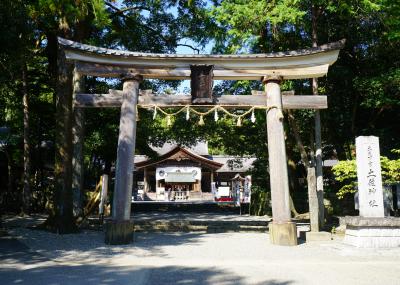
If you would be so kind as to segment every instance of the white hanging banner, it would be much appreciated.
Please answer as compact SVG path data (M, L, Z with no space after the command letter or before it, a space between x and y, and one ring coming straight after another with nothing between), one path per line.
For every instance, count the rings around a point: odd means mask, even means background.
M251 176L249 175L245 177L244 186L243 196L242 203L250 203L251 199L251 184L252 186L251 180Z

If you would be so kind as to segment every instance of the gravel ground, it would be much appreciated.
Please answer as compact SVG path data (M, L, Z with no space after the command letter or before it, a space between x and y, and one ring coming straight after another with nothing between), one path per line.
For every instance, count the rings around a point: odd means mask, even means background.
M146 221L165 220L179 220L202 221L212 220L215 221L239 221L237 222L246 221L264 221L266 222L271 220L271 218L267 216L258 216L240 215L232 213L226 213L222 214L218 213L198 213L170 212L140 212L133 214L132 218L136 220Z
M71 235L60 235L16 226L8 230L12 237L0 238L0 284L132 284L136 285L149 284L221 284L225 285L242 284L272 285L295 284L400 284L400 248L392 249L359 249L342 244L339 240L321 243L304 244L294 247L282 247L269 245L268 234L258 233L232 233L212 234L190 233L135 233L134 244L122 246L108 246L103 243L104 236L102 232L88 231Z

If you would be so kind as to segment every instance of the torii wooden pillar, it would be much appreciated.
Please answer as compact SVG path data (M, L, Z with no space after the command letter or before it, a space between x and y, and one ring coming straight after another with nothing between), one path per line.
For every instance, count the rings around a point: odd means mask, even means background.
M282 97L280 87L281 77L276 76L274 77L264 77L265 90L267 98L267 105L277 107L268 110L267 115L267 129L268 145L269 167L270 181L271 197L273 221L269 225L270 238L272 243L280 245L297 245L297 235L296 224L291 221L290 202L287 163L287 159L285 145L285 138L283 124L283 116Z
M110 90L109 94L76 94L73 104L77 107L121 107L120 130L119 136L112 220L106 224L106 243L115 244L123 244L132 242L133 225L130 218L136 126L136 105L152 105L169 107L196 104L222 105L226 108L234 108L246 106L269 106L267 114L268 143L273 219L270 228L271 243L278 245L297 245L296 225L291 220L289 204L289 193L282 109L320 109L327 108L327 96L282 96L280 89L280 80L322 77L327 74L329 66L336 61L339 51L343 46L343 41L330 44L307 50L293 51L281 53L244 55L194 55L148 54L106 49L82 44L59 38L59 43L65 52L66 59L74 62L76 71L84 75L124 78L123 91ZM199 81L207 73L220 80L264 80L266 96L238 96L226 95L218 97L202 98L212 93L203 94L199 89L201 95L198 99L195 91L191 96L182 95L172 96L157 96L150 94L139 94L139 83L142 78L179 80L191 78L193 71L202 67L210 69L200 74ZM211 86L210 81L204 81L203 86ZM71 180L66 176L66 183Z
M118 143L116 170L115 173L115 182L112 212L112 220L105 224L105 242L108 244L124 244L132 242L132 234L133 226L130 220L131 210L132 189L135 146L136 142L136 127L137 105L139 93L139 84L142 79L141 75L131 75L122 77L123 83L123 100L121 108Z

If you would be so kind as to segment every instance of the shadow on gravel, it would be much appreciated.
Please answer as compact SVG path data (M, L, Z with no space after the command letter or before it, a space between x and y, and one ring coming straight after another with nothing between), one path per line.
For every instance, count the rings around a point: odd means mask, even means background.
M80 259L90 258L95 259L113 258L113 255L123 254L127 253L130 249L138 249L143 250L136 254L150 255L161 257L166 256L162 248L165 246L178 246L182 244L196 246L204 234L198 233L134 233L134 243L126 245L106 245L104 242L104 233L97 231L85 231L76 234L60 235L42 230L24 229L17 231L18 239L11 237L12 236L0 238L0 259L11 258L10 255L17 259L21 258L25 262L24 253L30 253L29 249L25 244L32 244L36 255L41 254L50 258L68 257L71 258L77 254Z
M123 267L112 267L91 265L73 266L56 265L52 266L47 266L24 270L10 269L3 269L0 267L1 284L5 285L18 284L29 284L33 285L38 284L66 285L71 284L76 285L83 284L87 285L112 284L117 284L122 285L126 284L139 285L170 285L184 284L195 285L212 285L216 284L233 285L244 285L248 283L241 277L236 275L231 272L209 268L204 268L200 269L191 267L185 267L169 266L156 268L144 267L139 268ZM266 280L255 285L288 285L294 283L291 281Z
M10 237L2 237L0 240L0 264L5 264L9 265L16 264L20 264L29 265L47 261L45 257L37 253L30 251L28 247L21 242L14 238ZM0 281L2 276L0 273Z
M153 255L160 257L164 255L161 248L167 246L178 246L183 244L187 245L196 246L204 234L200 233L143 233L139 232L134 234L134 241L131 245L127 245L127 247L131 246L145 250L149 252Z

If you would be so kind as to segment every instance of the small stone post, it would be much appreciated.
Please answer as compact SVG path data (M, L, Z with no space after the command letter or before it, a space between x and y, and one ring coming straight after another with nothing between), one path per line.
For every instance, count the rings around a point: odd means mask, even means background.
M316 180L316 171L314 167L310 167L307 169L308 173L307 177L308 179L308 192L309 206L310 224L311 232L319 232L320 225L319 222L318 200L318 198Z
M265 85L265 91L267 95L267 105L272 108L267 111L267 126L268 144L269 164L271 196L273 221L269 225L270 239L272 244L279 245L284 245L288 246L297 245L297 235L296 224L291 220L288 177L286 152L285 145L285 139L283 125L282 100L280 85L281 77L265 77L263 81Z
M140 75L123 78L123 101L121 109L117 156L115 180L115 185L113 197L112 218L105 226L105 243L110 244L127 244L132 242L133 238L133 226L130 220L133 176L134 158L136 135L136 110L139 92L139 84L142 79Z

